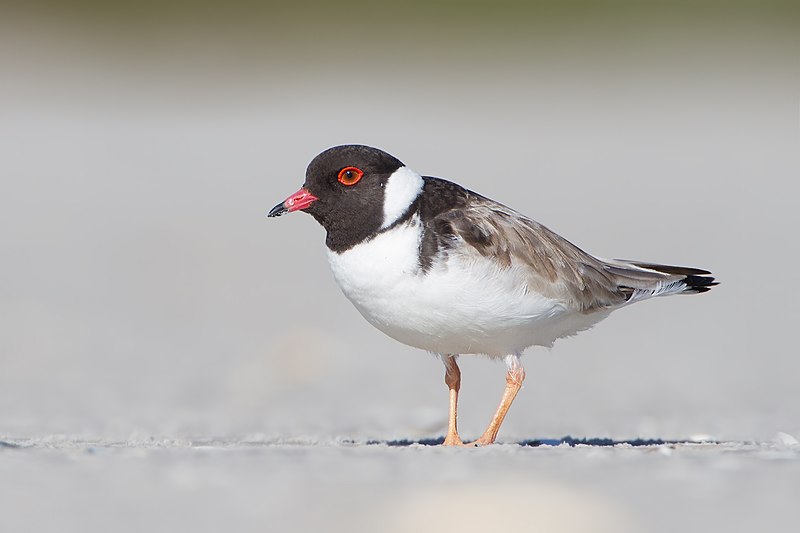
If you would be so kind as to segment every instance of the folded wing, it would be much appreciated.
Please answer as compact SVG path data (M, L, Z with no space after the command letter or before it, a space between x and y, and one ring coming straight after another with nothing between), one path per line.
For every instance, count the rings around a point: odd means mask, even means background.
M648 298L673 294L705 292L718 283L705 270L624 260L604 260L592 256L537 222L491 200L476 195L466 204L440 213L428 223L435 225L439 242L427 244L435 246L439 253L460 252L495 259L499 269L522 268L525 274L526 289L562 301L571 308L585 312L624 305ZM470 247L456 247L451 245L459 239Z

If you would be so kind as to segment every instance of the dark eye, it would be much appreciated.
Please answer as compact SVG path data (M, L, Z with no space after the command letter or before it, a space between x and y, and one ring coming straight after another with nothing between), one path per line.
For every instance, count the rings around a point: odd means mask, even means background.
M339 172L338 177L338 181L343 184L347 186L351 186L356 184L363 176L364 172L356 167L349 166L344 168Z

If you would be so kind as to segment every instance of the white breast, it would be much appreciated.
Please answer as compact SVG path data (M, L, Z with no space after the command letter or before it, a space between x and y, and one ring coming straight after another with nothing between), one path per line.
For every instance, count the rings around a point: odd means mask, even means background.
M607 316L608 312L597 312L587 315L569 310L559 302L528 290L523 274L515 267L501 269L492 259L469 254L450 253L447 260L437 263L427 274L420 269L418 255L422 229L419 219L415 216L408 222L381 234L342 253L327 252L335 279L344 293L369 322L391 337L406 344L436 353L449 354L481 353L497 357L519 352L532 345L550 346L557 339L587 328Z

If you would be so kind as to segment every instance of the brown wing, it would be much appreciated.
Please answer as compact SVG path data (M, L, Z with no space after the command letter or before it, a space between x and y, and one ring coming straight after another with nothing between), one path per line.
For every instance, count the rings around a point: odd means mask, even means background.
M617 305L625 302L630 293L617 285L614 275L606 270L603 262L588 254L540 224L502 205L482 197L473 197L466 206L440 213L432 222L439 236L458 237L481 255L494 258L501 268L509 268L513 265L525 265L527 288L548 297L563 301L571 307L584 311ZM441 251L448 246L446 242L441 242L437 247Z
M423 236L420 252L422 270L430 268L435 257L455 252L459 247L453 246L460 240L469 245L467 252L493 258L502 270L514 265L523 267L527 289L563 302L574 309L586 312L615 306L653 296L683 292L704 292L716 284L713 277L705 277L706 271L697 269L619 260L606 261L592 256L537 222L501 204L443 180L429 183L444 189L450 199L447 206L434 206L426 224L435 230Z

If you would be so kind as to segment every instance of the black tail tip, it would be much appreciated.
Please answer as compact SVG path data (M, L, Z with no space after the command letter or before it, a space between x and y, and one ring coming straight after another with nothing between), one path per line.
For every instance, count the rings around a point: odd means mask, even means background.
M688 287L683 291L686 293L701 293L708 292L713 287L719 284L713 276L704 276L691 274L685 277L683 281Z

